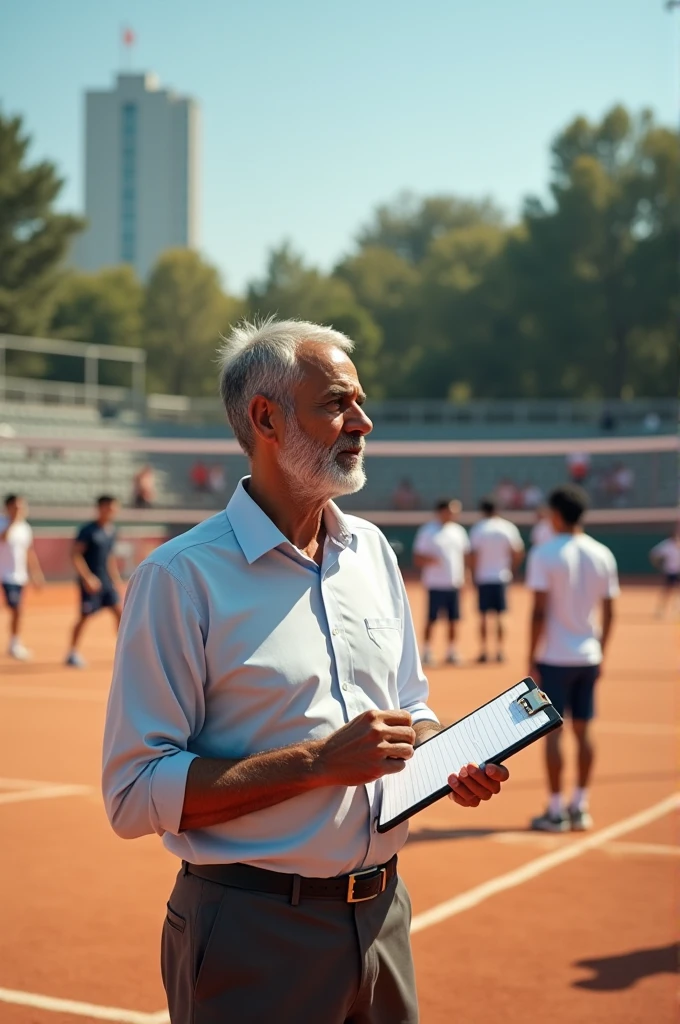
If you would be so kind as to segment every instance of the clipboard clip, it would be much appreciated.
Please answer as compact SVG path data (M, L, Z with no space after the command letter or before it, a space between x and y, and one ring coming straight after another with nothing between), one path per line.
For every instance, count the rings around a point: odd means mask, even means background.
M532 688L524 694L517 698L516 703L530 716L531 716L551 705L551 701L545 693L538 688Z

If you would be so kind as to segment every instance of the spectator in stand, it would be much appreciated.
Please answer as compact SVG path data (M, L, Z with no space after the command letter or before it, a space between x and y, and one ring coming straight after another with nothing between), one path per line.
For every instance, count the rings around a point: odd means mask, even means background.
M443 614L448 621L448 636L449 646L446 660L450 664L457 664L459 659L456 647L456 625L460 618L460 592L464 584L466 564L470 550L470 543L466 530L455 521L462 508L460 501L441 500L435 505L435 519L421 526L416 535L413 549L415 566L421 570L421 581L428 594L428 616L425 630L422 664L433 665L431 638L434 622Z
M199 458L192 466L190 472L190 480L195 491L200 492L204 492L208 490L209 482L209 471L207 466Z
M223 495L226 490L226 475L224 467L221 463L215 463L209 467L208 480L209 490L216 495Z
M495 500L499 508L503 510L512 509L519 507L521 503L521 492L517 485L509 478L506 477L500 480L495 489Z
M650 552L650 562L663 573L664 579L656 614L661 618L664 614L672 594L680 585L680 523L678 525L673 536L656 545Z
M392 506L395 510L410 511L417 509L421 507L421 499L409 478L402 478L393 493L391 498Z
M540 507L544 501L545 497L541 488L536 484L527 480L522 490L522 508L529 510L536 509Z
M613 499L613 504L618 507L626 506L629 502L630 494L634 486L635 480L634 470L620 461L613 468L611 478L611 491Z
M495 503L488 498L480 503L482 519L473 526L470 532L472 575L477 585L480 617L480 654L477 660L481 663L488 662L487 639L487 616L491 613L496 614L497 661L504 661L504 630L502 617L507 608L506 588L523 558L524 544L517 528L513 523L497 515Z
M661 425L661 420L659 416L656 412L648 412L643 419L643 428L646 433L657 433Z
M150 465L146 464L134 475L133 482L133 506L136 508L148 508L152 507L155 497L155 476L154 471Z
M572 451L567 454L566 459L568 474L571 481L581 486L586 482L590 472L591 460L590 456L587 452Z
M545 505L540 505L536 511L536 520L532 528L530 535L530 539L532 547L536 547L552 539L554 535L551 519L551 514L549 508Z

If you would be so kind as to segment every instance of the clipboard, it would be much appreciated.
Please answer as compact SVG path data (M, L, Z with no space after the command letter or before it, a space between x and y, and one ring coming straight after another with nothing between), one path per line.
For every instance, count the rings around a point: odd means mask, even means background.
M417 747L412 758L405 762L403 771L383 777L381 807L376 827L378 832L384 833L451 792L447 780L448 776L470 762L482 765L486 763L499 764L563 724L563 720L548 698L531 677L526 677L517 684L452 725L429 738Z

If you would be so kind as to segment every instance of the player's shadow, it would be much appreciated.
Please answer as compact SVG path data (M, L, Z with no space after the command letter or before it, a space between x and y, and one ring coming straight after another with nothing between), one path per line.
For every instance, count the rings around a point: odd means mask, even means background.
M591 977L575 981L573 986L592 991L616 991L630 988L643 978L661 974L676 974L679 966L679 947L675 942L665 946L636 950L627 953L599 958L577 961L575 966L587 969L593 972Z
M483 838L489 836L508 832L508 828L478 828L442 829L424 827L410 830L408 840L409 844L442 840L456 840L472 838Z

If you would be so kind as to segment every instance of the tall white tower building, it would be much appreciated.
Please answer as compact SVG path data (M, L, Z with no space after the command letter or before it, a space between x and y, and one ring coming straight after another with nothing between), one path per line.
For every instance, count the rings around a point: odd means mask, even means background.
M109 91L87 91L86 98L85 166L85 214L89 224L75 245L74 261L82 270L94 271L106 266L129 262L143 279L162 251L172 247L197 248L198 194L198 107L195 101L160 88L154 74L118 74L116 87Z

